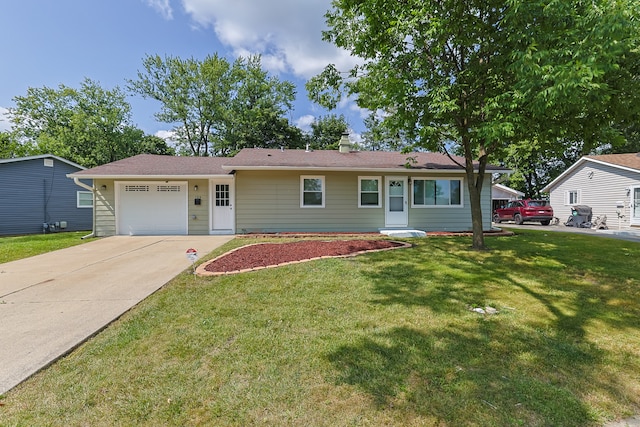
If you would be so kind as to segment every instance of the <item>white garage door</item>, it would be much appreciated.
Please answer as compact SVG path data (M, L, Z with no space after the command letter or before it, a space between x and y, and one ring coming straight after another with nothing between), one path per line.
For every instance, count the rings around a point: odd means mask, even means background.
M126 235L186 235L188 219L187 214L187 182L127 182L118 184L117 197L117 234Z

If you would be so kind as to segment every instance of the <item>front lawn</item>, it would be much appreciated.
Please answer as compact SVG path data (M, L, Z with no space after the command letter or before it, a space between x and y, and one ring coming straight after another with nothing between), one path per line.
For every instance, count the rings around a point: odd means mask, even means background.
M81 240L81 237L88 235L90 231L81 231L79 232L66 232L6 237L0 237L0 264L3 263L20 259L80 244L88 240Z
M74 352L0 398L0 425L84 425L347 426L417 425L458 426L600 426L604 421L640 413L640 244L584 235L519 230L517 236L487 238L492 251L470 252L470 237L411 239L416 247L343 259L328 259L230 276L200 278L186 272ZM213 255L254 240L235 239ZM497 308L498 314L480 314L472 308Z

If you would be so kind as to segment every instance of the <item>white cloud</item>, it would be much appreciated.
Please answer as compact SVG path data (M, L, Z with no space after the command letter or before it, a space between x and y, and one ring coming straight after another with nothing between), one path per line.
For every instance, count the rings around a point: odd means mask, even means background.
M321 31L326 28L324 15L331 5L330 0L194 0L182 0L183 7L196 23L204 27L212 27L220 41L233 49L234 54L245 56L249 53L262 55L263 65L272 72L289 72L306 79L317 74L329 63L334 63L340 69L349 70L357 61L346 52L322 40Z
M6 131L10 131L11 125L8 114L9 113L8 109L1 107L0 108L0 132Z
M154 135L163 139L168 142L170 141L174 141L176 140L175 136L175 132L172 130L160 130L154 133Z
M164 19L169 20L173 19L173 11L171 6L168 0L145 0L147 4L163 16Z
M316 119L316 117L312 115L304 115L296 120L294 125L303 131L308 132L312 131L311 125Z

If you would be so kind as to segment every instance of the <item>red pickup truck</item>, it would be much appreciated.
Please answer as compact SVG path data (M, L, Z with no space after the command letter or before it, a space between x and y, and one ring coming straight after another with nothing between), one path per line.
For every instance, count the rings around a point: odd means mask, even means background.
M503 221L513 221L519 225L526 221L532 221L539 222L543 225L549 225L554 216L553 210L548 201L542 200L528 200L518 200L510 201L505 208L496 209L493 219L495 223L499 223Z

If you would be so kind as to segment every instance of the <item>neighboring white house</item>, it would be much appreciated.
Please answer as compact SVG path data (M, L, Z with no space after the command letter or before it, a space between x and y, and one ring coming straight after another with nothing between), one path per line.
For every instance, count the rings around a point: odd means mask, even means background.
M640 227L640 153L630 153L626 154L596 155L583 157L542 190L550 194L550 202L556 216L563 222L571 213L571 207L577 205L586 205L591 207L594 217L606 215L609 228L616 228L627 229L631 227Z
M524 197L524 193L506 186L499 184L492 184L492 211L495 211L496 209L505 207L509 201L514 200L522 199Z

